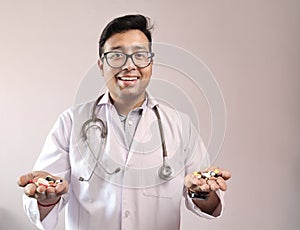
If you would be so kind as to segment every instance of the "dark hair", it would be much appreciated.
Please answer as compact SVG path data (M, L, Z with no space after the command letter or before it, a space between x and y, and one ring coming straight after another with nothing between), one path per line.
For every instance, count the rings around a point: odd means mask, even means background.
M107 39L111 37L113 35L117 33L121 33L129 30L133 30L135 29L139 30L144 33L150 43L152 42L151 31L153 27L150 23L150 18L144 16L139 14L135 14L137 15L127 15L113 19L111 22L110 21L104 29L100 37L99 44L99 56L101 57L103 51L103 47Z

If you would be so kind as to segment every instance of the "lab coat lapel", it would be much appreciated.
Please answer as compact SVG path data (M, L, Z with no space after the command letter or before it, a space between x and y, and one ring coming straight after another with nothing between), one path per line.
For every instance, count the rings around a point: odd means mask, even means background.
M157 118L155 114L151 108L147 107L143 110L143 113L139 123L136 130L130 149L127 159L126 164L127 165L129 161L133 164L138 164L135 166L140 166L140 161L140 157L148 153L155 151L160 145L160 135L157 123Z

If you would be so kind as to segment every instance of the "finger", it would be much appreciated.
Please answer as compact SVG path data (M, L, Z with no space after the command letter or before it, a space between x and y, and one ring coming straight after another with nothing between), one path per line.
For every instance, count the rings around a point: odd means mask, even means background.
M209 192L210 190L210 186L206 183L200 186L199 187L199 192Z
M55 188L55 191L57 195L61 195L65 194L68 190L68 184L66 180L63 180L63 181L57 184Z
M227 189L227 185L224 179L223 178L219 178L219 179L215 181L217 182L219 186L222 191L226 191Z
M217 182L215 181L217 180L208 180L207 183L209 186L211 191L215 191L219 189L220 189L220 188Z
M48 187L42 186L38 186L36 190L37 193L45 193L47 188Z
M230 179L231 177L231 173L230 172L226 170L222 170L222 177L226 180Z
M198 178L198 183L196 183L200 186L203 185L207 183L206 180L207 179L201 178L199 180Z
M226 180L230 179L231 177L231 173L229 171L224 169L217 166L212 166L210 167L205 170L206 172L211 171L217 170L220 171L220 176L224 178Z
M28 173L24 175L22 175L22 176L18 178L17 183L20 187L24 187L29 183L30 183L31 180L32 182L33 177L32 173Z
M35 184L31 183L27 184L24 188L24 192L27 196L31 197L35 197L33 196L35 195L37 186Z
M43 200L46 199L47 196L46 193L47 188L44 186L38 186L36 190L35 197L35 198L39 200Z
M188 174L185 178L185 186L189 188L194 185L198 185L199 183L199 179L197 178L192 174Z
M202 178L198 178L196 177L192 174L188 176L187 176L185 180L185 186L193 190L194 190L194 188L198 187L204 184L206 184L206 180Z
M184 185L189 188L193 185L193 178L191 174L189 174L185 177L184 181Z
M47 198L52 199L58 197L58 195L57 195L55 187L48 187L46 191L47 197Z

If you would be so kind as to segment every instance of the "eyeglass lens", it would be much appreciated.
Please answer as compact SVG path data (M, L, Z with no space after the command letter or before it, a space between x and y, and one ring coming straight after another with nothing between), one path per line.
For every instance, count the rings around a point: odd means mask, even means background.
M149 65L153 56L153 54L149 52L145 51L136 52L131 54L127 54L120 52L116 52L112 51L104 54L108 64L112 67L118 68L124 66L127 61L128 58L132 58L131 59L136 66L141 68L145 67Z

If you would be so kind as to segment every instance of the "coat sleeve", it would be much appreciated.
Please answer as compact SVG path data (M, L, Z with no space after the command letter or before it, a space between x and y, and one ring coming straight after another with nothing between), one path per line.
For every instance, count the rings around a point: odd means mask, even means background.
M40 155L35 163L33 170L36 171L45 171L57 176L64 177L70 184L70 174L69 151L70 137L72 130L72 121L70 109L61 114L48 135ZM60 201L51 211L41 223L40 216L38 207L36 199L27 197L26 195L23 195L23 207L30 221L35 224L37 228L42 229L54 229L57 224L59 212L62 210L68 201L68 193L64 195Z
M186 146L184 150L186 153L187 158L186 163L186 175L195 171L199 171L204 170L209 167L211 163L210 160L209 154L202 139L190 120L189 118L185 118L187 125L184 127L187 127L185 134L187 138L186 142ZM191 199L188 194L187 189L184 189L183 193L185 200L185 204L187 209L191 211L197 215L209 219L213 219L217 217L220 217L223 211L224 203L224 192L220 190L216 192L220 200L220 203L214 211L212 215L207 214L201 211L201 209L196 206Z

